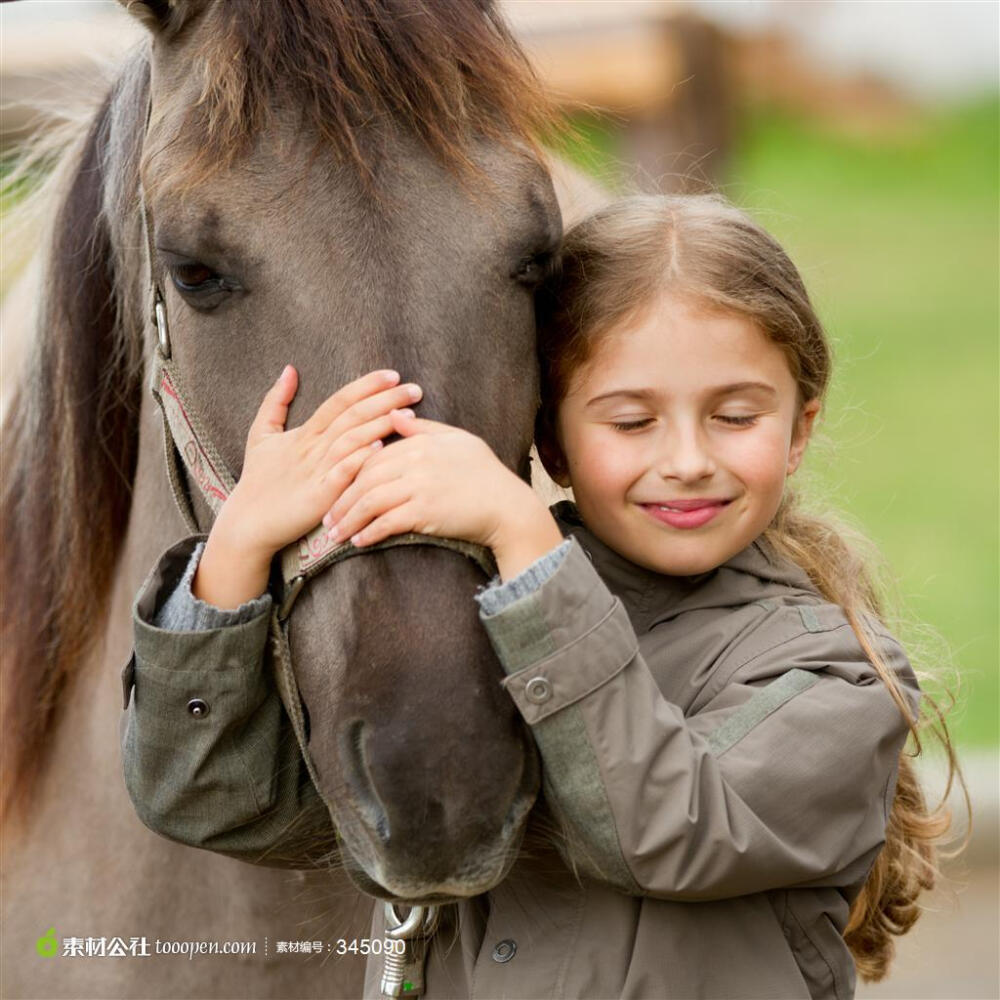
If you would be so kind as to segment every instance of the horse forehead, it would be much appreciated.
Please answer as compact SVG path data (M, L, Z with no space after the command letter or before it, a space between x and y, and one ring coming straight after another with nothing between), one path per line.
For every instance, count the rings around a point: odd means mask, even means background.
M214 197L235 207L300 194L307 199L322 194L345 194L353 205L394 217L379 200L360 196L371 193L342 150L332 150L304 127L301 109L293 98L275 91L265 129L254 137L251 148L228 166L209 174L193 185L185 185L185 166L196 161L209 129L238 134L244 122L201 121L189 112L203 99L198 32L154 49L151 61L151 109L142 154L142 176L148 190L155 191L158 184L177 180L186 200L199 200L200 191L215 189ZM470 210L491 206L493 221L507 220L509 227L549 228L562 225L547 166L513 136L510 142L470 137L466 152L481 174L461 179L438 159L415 134L388 121L374 129L362 150L379 190L388 193L388 204L420 203L425 210L415 216L427 219L435 209L453 209L460 201Z
M142 182L154 202L160 189L173 191L161 200L209 240L220 236L223 227L239 231L263 213L315 220L355 234L370 246L377 233L402 233L409 243L420 242L420 232L444 237L461 232L468 250L474 253L475 230L489 237L494 250L498 239L509 243L557 241L562 222L547 170L517 139L507 143L471 138L466 152L482 173L469 185L455 175L410 130L395 128L390 120L360 139L362 151L383 198L374 197L343 150L335 151L304 129L300 105L276 88L264 130L256 135L249 150L228 165L196 179L187 167L198 164L199 152L211 128L238 135L245 122L206 121L190 114L202 99L212 53L203 24L195 24L194 30L153 49L151 65L151 114L142 154Z
M482 191L469 191L436 162L403 138L388 157L387 177L379 197L371 195L349 164L309 161L310 138L301 137L298 150L260 143L249 157L192 185L184 184L184 151L171 143L171 155L149 154L142 176L159 246L181 252L215 252L251 263L269 258L321 262L338 261L344 272L416 269L451 260L459 273L475 283L475 275L464 273L474 260L491 269L526 253L546 249L557 241L561 222L548 179L519 162L495 157ZM159 130L150 137L150 146L162 149Z

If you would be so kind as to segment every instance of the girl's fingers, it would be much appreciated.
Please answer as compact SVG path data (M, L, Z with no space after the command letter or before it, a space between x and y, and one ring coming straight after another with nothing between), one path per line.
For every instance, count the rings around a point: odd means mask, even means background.
M448 424L422 418L415 417L412 410L401 409L391 411L390 415L393 419L393 430L403 436L410 436L421 433L436 434L455 432L458 428Z
M412 531L422 531L415 504L403 503L373 520L362 530L351 536L352 543L357 547L361 547L379 542L388 537Z
M375 455L368 451L365 465L351 482L345 486L339 497L333 501L329 510L322 520L325 527L331 527L334 523L343 519L369 492L382 485L402 479L405 474L405 468L387 448L381 454Z
M399 380L399 373L392 370L379 370L367 374L345 385L320 404L303 426L309 431L318 434L324 432L330 424L351 407L359 402L396 385Z
M331 438L323 457L323 462L333 465L345 456L376 441L395 433L394 426L388 414L376 418L360 425Z
M355 535L363 530L370 522L411 499L411 489L405 480L397 479L371 488L337 521L330 526L329 537L335 541L342 541ZM324 525L328 521L324 517Z
M333 496L339 498L355 479L358 473L368 459L382 448L383 444L381 440L377 440L367 446L359 448L336 463L323 475L322 480L324 487L328 485ZM327 518L324 517L323 524L328 527Z
M420 399L422 394L420 387L412 384L400 385L372 395L353 404L336 417L320 432L323 437L331 440L352 430L359 425L376 418L387 415L393 410L410 406Z
M362 500L367 493L378 487L406 477L409 466L398 450L390 444L379 455L370 455L371 461L366 463L363 469L332 504L322 522L329 528L334 522L342 520L354 506Z
M400 433L417 434L449 434L461 429L451 424L444 424L437 420L426 420L422 417L415 417L412 410L394 410L388 415L397 417L397 425Z
M296 393L298 385L298 373L292 365L286 365L278 379L266 393L252 423L248 436L248 444L254 443L264 436L284 432L289 406Z

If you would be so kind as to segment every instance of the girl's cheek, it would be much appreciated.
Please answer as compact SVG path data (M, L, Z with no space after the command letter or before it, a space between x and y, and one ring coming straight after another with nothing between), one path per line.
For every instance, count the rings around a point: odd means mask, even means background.
M730 468L737 473L744 482L765 490L782 489L785 483L789 451L788 444L783 435L773 432L763 433L753 441L746 440L738 450L734 449L730 459Z

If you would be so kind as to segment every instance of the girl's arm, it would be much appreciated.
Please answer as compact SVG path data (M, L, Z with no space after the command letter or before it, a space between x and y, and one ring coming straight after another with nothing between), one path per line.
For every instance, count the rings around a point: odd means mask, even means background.
M271 599L268 594L233 612L198 605L189 587L205 537L193 536L173 545L161 558L141 590L133 610L135 646L129 668L136 686L127 692L126 724L122 741L125 783L140 819L154 831L176 841L254 863L275 867L306 868L336 847L329 815L310 782L290 723L274 686L265 660Z
M427 421L395 419L403 439L370 460L327 519L359 545L405 530L449 534L492 545L500 562L528 524L518 557L505 560L507 584L480 597L482 619L507 676L505 685L532 731L542 757L546 796L567 830L565 852L573 867L632 894L687 900L722 898L805 883L860 887L884 838L898 755L908 732L904 719L864 656L840 610L829 605L805 617L793 606L771 614L762 607L759 627L736 643L714 673L720 686L691 719L661 694L624 608L605 586L576 539L557 552L532 498L517 491L510 474L477 438ZM911 696L918 696L915 681L900 647L886 636L883 653ZM530 556L541 557L524 576L516 576Z
M398 385L396 372L374 372L332 395L301 428L284 431L288 407L297 389L296 371L289 366L265 397L250 430L241 478L206 539L197 535L176 544L162 557L141 590L133 609L135 650L125 672L126 710L123 751L126 784L140 818L154 830L175 840L266 865L300 867L335 847L328 813L309 780L291 726L265 664L271 598L265 590L270 561L276 550L310 530L390 429L389 410L418 398L416 387Z
M322 520L334 542L349 539L358 547L375 543L387 537L409 531L466 540L492 549L501 579L509 580L562 542L562 534L547 507L528 484L500 462L484 440L459 428L396 411L390 414L393 431L402 437L377 455L369 456L352 484L345 489Z
M758 627L733 648L714 674L722 681L711 698L689 719L660 693L623 606L607 589L576 539L563 562L539 588L491 614L483 607L480 614L507 675L505 685L533 733L542 756L546 795L567 830L567 859L583 871L626 892L683 900L716 899L807 883L859 887L882 844L894 787L896 762L908 731L898 709L864 657L843 614L832 605L814 609L812 632L795 606L761 613ZM884 636L882 651L913 698L918 691L900 646ZM489 591L480 602L489 607Z

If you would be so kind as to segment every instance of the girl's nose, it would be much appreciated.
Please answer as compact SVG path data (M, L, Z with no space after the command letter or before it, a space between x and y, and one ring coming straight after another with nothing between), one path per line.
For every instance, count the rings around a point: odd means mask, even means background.
M671 479L685 483L694 483L711 476L716 470L716 465L700 430L695 428L675 428L672 433L665 436L657 464L658 473L665 479Z

